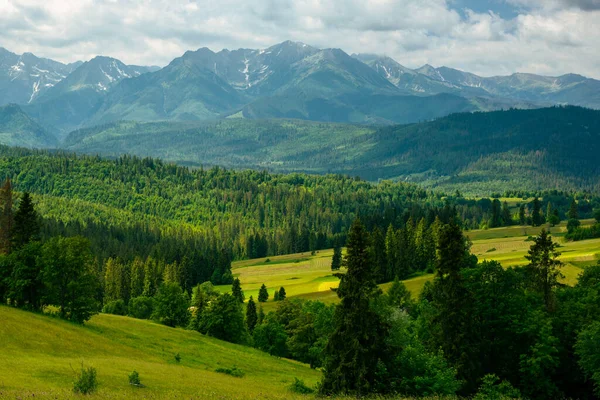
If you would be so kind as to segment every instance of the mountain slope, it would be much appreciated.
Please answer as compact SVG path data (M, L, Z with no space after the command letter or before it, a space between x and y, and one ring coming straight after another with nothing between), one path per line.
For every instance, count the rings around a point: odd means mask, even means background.
M125 79L110 90L95 114L88 122L88 124L109 122L121 119L129 119L143 121L151 121L172 119L181 120L197 120L217 117L222 113L243 105L243 97L225 81L211 71L198 64L191 55L187 54L174 60L166 67L158 71L145 74L135 78Z
M18 55L0 47L0 105L11 103L26 104L31 102L62 80L80 65L79 62L66 65L52 60L37 57L30 53L26 53Z
M57 145L57 140L26 114L21 109L18 105L13 104L0 107L0 144L13 146L46 148L44 147L53 147Z
M96 367L99 386L97 396L104 398L137 398L141 397L171 398L174 394L179 397L215 399L220 398L238 399L257 398L273 399L304 398L287 391L296 376L313 387L321 374L303 364L273 357L254 349L217 340L189 330L170 328L148 321L103 314L95 316L82 327L65 321L0 305L0 335L3 339L0 343L2 358L0 373L4 378L1 396L9 398L20 397L24 393L35 398L81 398L73 392L74 369L81 365ZM242 379L215 372L216 368L233 368L234 366L244 371L245 375ZM134 370L138 371L144 388L131 388L126 377ZM181 354L181 363L175 363L174 354Z
M429 122L381 128L294 120L271 120L267 121L232 119L213 122L143 124L123 122L73 132L67 140L67 149L80 152L116 155L124 151L140 156L154 156L189 165L218 165L240 168L262 168L286 172L295 171L321 173L331 172L358 175L369 180L398 179L419 182L426 186L449 188L459 184L461 191L488 193L506 189L581 189L600 190L600 167L596 161L600 150L600 111L571 107L532 110L514 110L485 113L460 113Z
M30 104L25 107L26 112L43 125L54 128L58 137L62 138L68 132L84 124L97 108L109 90L124 79L137 77L150 70L146 67L128 66L117 59L99 56L87 62L83 63L69 75L40 95Z

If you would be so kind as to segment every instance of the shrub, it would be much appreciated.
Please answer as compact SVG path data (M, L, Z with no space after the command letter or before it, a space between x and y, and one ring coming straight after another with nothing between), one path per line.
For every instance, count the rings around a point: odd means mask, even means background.
M130 299L128 309L129 315L135 318L142 319L149 319L152 314L154 306L153 299L149 297L140 296Z
M134 370L129 376L128 375L130 385L140 386L141 384L139 374L138 372Z
M500 400L517 399L521 398L521 394L519 390L515 388L507 381L501 381L495 374L487 374L483 379L479 390L473 400Z
M314 392L315 391L311 388L305 385L303 380L299 380L299 379L295 377L293 383L289 386L290 391L301 394L310 394Z
M127 307L124 301L120 299L119 300L108 302L110 303L105 304L102 310L103 313L118 315L127 315Z
M179 353L177 353L177 355L176 353L174 357L176 362L176 363L180 363L181 359L181 357Z
M74 383L73 391L76 393L86 394L90 394L96 390L97 386L97 374L96 369L92 367L84 368L82 363L80 372L78 375L77 379Z
M491 248L487 250L486 253L494 252L498 250L495 248Z
M236 377L241 377L245 376L245 374L242 370L237 368L238 367L234 367L232 368L218 368L214 371L220 373L221 373L229 375Z

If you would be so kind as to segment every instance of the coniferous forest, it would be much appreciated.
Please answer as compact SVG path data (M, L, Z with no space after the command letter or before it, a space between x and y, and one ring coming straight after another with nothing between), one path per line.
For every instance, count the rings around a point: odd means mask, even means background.
M100 312L153 320L171 327L181 327L233 343L252 346L274 356L298 360L322 371L320 394L413 396L454 395L479 398L563 398L594 399L600 395L598 337L600 322L600 265L587 267L574 287L560 283L562 263L558 258L562 249L545 230L532 239L525 267L504 268L496 261L480 262L471 252L464 230L520 225L551 226L567 220L569 241L595 237L598 225L580 227L580 219L598 217L599 198L589 193L561 192L503 193L480 199L424 190L410 184L383 182L376 184L345 176L278 175L264 172L190 169L147 158L122 157L113 160L60 153L3 148L0 164L7 177L1 190L0 295L3 303L30 311L47 313L81 324ZM243 285L230 268L233 260L315 251L335 247L332 271L340 280L337 304L288 298L284 286L274 291L263 286L256 298L245 296ZM401 280L424 273L436 275L415 298ZM277 308L265 313L263 303L274 297ZM392 282L385 294L377 285ZM509 205L502 197L523 200ZM231 284L230 294L216 288Z

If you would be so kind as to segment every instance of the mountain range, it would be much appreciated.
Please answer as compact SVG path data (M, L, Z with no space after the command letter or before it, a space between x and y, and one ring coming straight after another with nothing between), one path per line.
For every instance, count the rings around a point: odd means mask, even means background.
M339 49L318 49L302 43L287 41L262 50L243 49L214 52L206 48L186 52L163 68L126 65L116 59L100 56L86 62L64 64L25 53L20 56L0 48L0 104L17 103L31 118L62 141L71 130L122 120L143 122L212 120L227 117L254 119L287 118L321 121L369 124L400 124L431 120L456 112L483 111L512 108L533 108L569 104L600 109L600 81L573 74L556 77L517 73L510 76L486 78L447 67L435 68L428 65L415 69L405 67L389 57L365 54L350 55Z

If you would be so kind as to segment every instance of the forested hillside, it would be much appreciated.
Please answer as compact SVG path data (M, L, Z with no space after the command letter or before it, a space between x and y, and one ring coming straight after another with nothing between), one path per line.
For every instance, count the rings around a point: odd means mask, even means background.
M380 128L373 127L285 120L256 121L240 119L230 119L213 122L165 123L146 124L123 122L72 132L64 146L77 152L96 153L117 156L124 152L141 156L153 156L188 165L217 165L239 168L261 168L281 172L342 173L359 176L368 180L389 179L416 182L426 187L482 195L504 190L600 190L600 170L596 158L600 151L600 111L571 107L560 107L534 110L513 110L484 113L461 113L423 123Z

